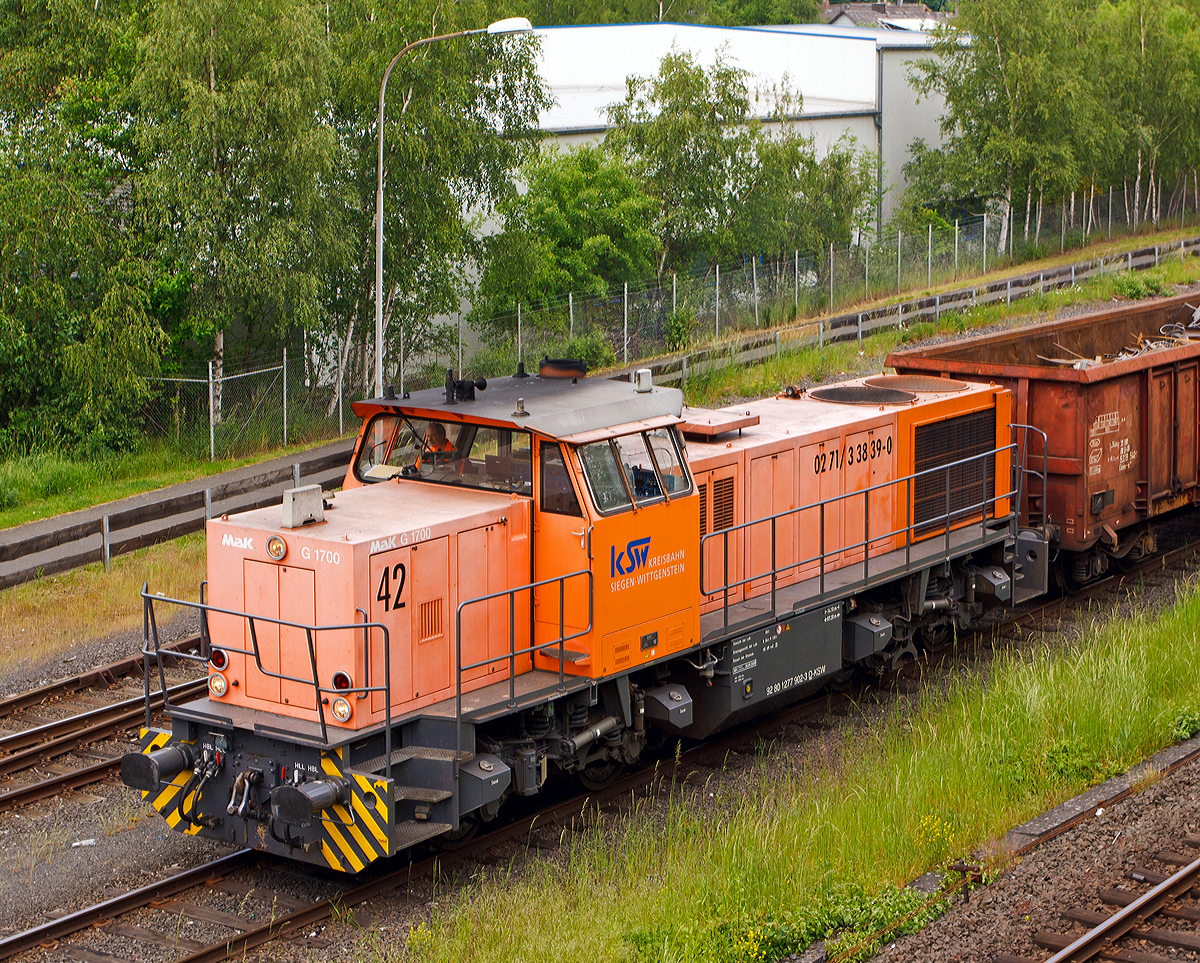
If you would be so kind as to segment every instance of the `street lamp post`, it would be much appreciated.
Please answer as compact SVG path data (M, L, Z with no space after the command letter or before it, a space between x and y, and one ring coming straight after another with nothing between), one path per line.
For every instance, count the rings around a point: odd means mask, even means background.
M522 17L515 17L497 21L484 28L462 31L423 38L407 45L394 57L383 75L380 90L378 114L378 146L376 212L375 344L375 379L377 397L383 397L383 191L384 121L386 89L390 75L400 60L411 50L438 41L483 34L498 36L529 34L533 29L529 19ZM403 393L403 332L401 332L401 390Z

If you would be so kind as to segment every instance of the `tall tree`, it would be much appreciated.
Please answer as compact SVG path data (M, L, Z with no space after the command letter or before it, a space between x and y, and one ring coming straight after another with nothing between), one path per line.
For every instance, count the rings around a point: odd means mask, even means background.
M571 292L603 296L611 286L625 280L642 279L654 270L658 244L649 224L656 205L625 162L596 146L587 145L565 153L551 148L523 168L528 190L500 204L504 230L485 241L486 258L473 313L483 324L516 311L518 303L535 306L566 297ZM507 332L509 325L501 323L495 333Z
M314 327L323 319L330 283L349 257L344 213L349 194L344 185L345 162L327 117L331 51L325 35L323 9L303 0L262 0L214 5L195 0L162 0L154 11L142 49L138 89L146 108L138 136L150 160L144 184L147 218L162 237L162 250L193 279L191 311L205 318L212 333L217 364L223 360L225 331L235 324L277 336L293 326Z
M751 182L756 145L761 133L752 113L745 72L719 54L712 68L706 71L689 52L675 50L663 58L655 77L628 77L626 99L609 109L613 128L605 140L606 147L627 158L642 177L657 205L652 224L661 244L658 267L660 277L669 265L680 265L698 256L712 257L730 246L731 230L740 199Z

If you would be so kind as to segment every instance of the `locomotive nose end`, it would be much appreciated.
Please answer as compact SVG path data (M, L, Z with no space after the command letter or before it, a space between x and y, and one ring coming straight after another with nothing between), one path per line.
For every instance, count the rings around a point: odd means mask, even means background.
M272 790L270 796L271 813L274 818L300 828L309 828L320 811L343 800L345 787L337 780L315 780L293 785L279 786Z
M163 748L150 753L133 752L122 755L120 767L120 779L126 786L146 792L151 792L157 789L163 780L169 780L183 770L192 768L194 761L190 747L182 744Z

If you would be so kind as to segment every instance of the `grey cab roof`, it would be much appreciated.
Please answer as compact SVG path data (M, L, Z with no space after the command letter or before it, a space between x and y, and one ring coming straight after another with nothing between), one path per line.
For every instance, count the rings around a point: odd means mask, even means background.
M491 422L506 423L515 429L530 430L556 439L664 416L681 417L684 397L680 389L657 386L646 392L638 392L630 381L599 378L547 378L531 375L526 377L503 377L488 381L486 389L475 391L475 399L448 405L444 387L412 392L408 398L374 398L364 403L436 417L441 415L453 420L485 419ZM523 400L526 416L517 416L518 400Z

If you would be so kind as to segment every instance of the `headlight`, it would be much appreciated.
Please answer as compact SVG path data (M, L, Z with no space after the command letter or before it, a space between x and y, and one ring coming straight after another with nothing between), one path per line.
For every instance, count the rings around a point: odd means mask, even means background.
M353 711L350 704L344 697L337 697L332 704L332 714L337 721L343 723L347 722L350 718Z
M210 692L217 697L222 697L226 694L228 685L226 679L220 672L209 675L208 685Z
M273 536L266 542L266 549L269 556L274 560L279 561L283 559L287 552L287 545L283 538L279 536Z

